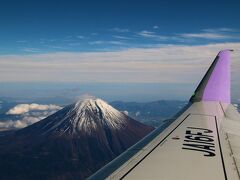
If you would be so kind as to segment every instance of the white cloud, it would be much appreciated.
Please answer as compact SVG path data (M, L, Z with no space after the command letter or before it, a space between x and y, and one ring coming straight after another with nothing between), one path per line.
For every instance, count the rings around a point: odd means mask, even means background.
M93 41L88 43L91 45L99 45L106 44L119 45L123 45L124 43L120 41L104 41L100 40L98 41Z
M0 121L0 130L14 129L18 129L26 127L41 120L45 118L46 116L33 117L31 116L25 116L27 117L23 117L23 119L19 120L14 120Z
M226 34L218 33L209 33L211 32L207 33L207 32L205 33L185 33L180 35L181 37L188 38L195 38L210 39L225 39L234 38L231 36Z
M203 29L198 33L185 33L177 35L183 38L196 39L200 39L217 40L222 40L231 39L235 39L235 40L240 38L239 33L239 31L235 29L224 27L220 28L213 28Z
M99 34L95 32L90 34L93 36L95 36Z
M93 99L97 98L93 95L88 93L86 93L81 95L77 97L76 96L76 101L78 101L88 99Z
M124 111L122 112L126 115L129 115L128 111Z
M159 28L156 24L155 26L154 24L153 29L158 29Z
M138 110L135 114L135 116L139 116L141 114Z
M61 107L56 105L51 104L49 105L44 105L38 104L32 103L34 104L19 104L12 108L7 112L7 114L16 115L27 113L27 112L36 110L39 111L50 111L57 110L61 109Z
M166 40L170 38L171 37L159 35L154 32L150 31L142 30L144 31L142 31L138 33L137 34L142 37L147 38L154 38L156 40Z
M144 31L139 32L138 35L145 37L154 37L155 36L155 32L143 30Z
M67 50L70 48L68 47L63 46L49 45L45 45L45 47L51 48L63 51L63 50ZM72 43L67 44L69 45Z
M0 119L0 130L15 129L15 128L20 129L18 128L23 128L39 121L49 116L57 111L61 109L61 107L59 106L50 104L50 105L30 104L19 104L12 108L7 112L7 114L14 115L18 115L17 117L21 118L18 120L8 120L2 121Z
M132 39L132 38L124 36L114 35L112 37L119 39L127 40Z
M84 39L85 37L81 35L78 35L77 38L80 39Z
M224 28L215 28L209 29L211 28L207 29L203 29L203 31L208 32L236 32L237 30L236 29L223 27Z
M27 43L29 41L23 40L19 40L15 42L19 43Z
M96 45L105 44L105 41L97 40L99 41L92 41L88 43L91 45Z
M113 31L121 33L129 32L129 29L123 28L119 28L117 27L110 30Z
M42 116L38 117L25 117L21 120L14 120L0 121L0 130L2 129L6 130L7 129L16 129L14 128L18 129L26 127L41 120L42 119L46 118L45 117L41 117Z
M42 51L38 48L23 48L23 51L26 52L35 53L40 52Z
M72 46L79 46L83 44L79 42L72 42L74 43L70 43L67 45ZM66 48L65 47L65 49L66 49Z
M69 52L63 52L43 54L27 55L0 55L0 82L37 82L41 81L54 82L101 82L155 83L190 83L197 82L205 72L218 52L223 49L240 49L240 43L219 43L217 44L213 44L193 46L183 45L162 45L158 47L144 48L131 48L119 51L107 52L87 52L83 53ZM238 50L233 53L233 79L237 84L240 70L240 54Z

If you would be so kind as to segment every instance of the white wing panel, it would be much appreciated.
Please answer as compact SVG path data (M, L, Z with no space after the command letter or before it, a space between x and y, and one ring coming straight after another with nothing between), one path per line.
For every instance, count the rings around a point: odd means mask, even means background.
M177 127L177 128L166 137L161 144L160 144L134 168L125 177L125 179L158 179L156 178L165 179L213 179L224 180L226 176L225 167L221 149L219 145L219 134L217 128L217 119L213 116L199 115L189 114Z
M231 156L231 152L226 138L226 134L219 129L220 124L224 116L224 106L219 103L213 102L196 102L165 130L154 139L146 146L138 151L139 152L125 163L108 177L108 179L154 179L173 180L177 179L181 180L204 179L216 179L221 180L232 179L230 180L239 179L234 161L234 160Z

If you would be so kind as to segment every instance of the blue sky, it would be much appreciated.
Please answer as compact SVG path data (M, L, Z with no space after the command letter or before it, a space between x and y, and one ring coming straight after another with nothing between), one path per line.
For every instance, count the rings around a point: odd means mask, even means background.
M1 1L0 12L0 20L1 24L0 33L0 54L18 54L41 53L65 51L72 52L99 51L112 51L135 47L150 47L165 44L186 44L190 45L225 42L239 42L240 38L240 25L239 21L240 13L238 8L240 5L240 1L191 1L187 0L183 2L178 0L162 1L153 0L143 1L128 1L124 0L120 1L78 1L68 0L48 1L44 0L40 1L18 1Z
M148 87L144 101L148 99L154 100L158 98L167 99L181 99L189 97L220 49L232 48L236 50L233 55L232 83L235 100L240 98L239 88L240 52L240 13L239 9L240 1L194 1L186 0L182 1L176 0L161 1L157 0L139 1L129 1L124 0L118 1L82 1L64 0L18 1L7 0L0 3L0 84L6 89L1 93L7 96L12 83L20 83L24 84L35 83L67 83L84 84L82 89L89 89L86 84L117 84L118 90L115 90L114 98L109 98L113 100L124 99L124 97L134 100L144 96L143 87ZM97 94L95 88L101 87L100 96L107 97L109 85L101 86L93 87L92 93ZM142 85L131 88L131 84L141 84ZM176 92L167 90L173 86ZM135 94L139 95L134 98L129 98ZM138 93L136 87L141 87ZM183 83L187 90L183 90ZM123 83L125 88L120 88Z

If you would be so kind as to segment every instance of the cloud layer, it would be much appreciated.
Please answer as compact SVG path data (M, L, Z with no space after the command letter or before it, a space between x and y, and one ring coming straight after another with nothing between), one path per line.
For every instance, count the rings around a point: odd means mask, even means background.
M223 49L230 48L238 51L233 52L233 72L240 72L240 67L239 63L240 55L240 43L219 43L217 44L199 45L195 46L181 45L160 45L156 47L142 48L131 48L119 51L105 52L88 52L84 53L64 52L30 55L5 55L0 56L0 82L37 82L41 81L52 82L109 82L120 83L124 82L131 83L191 83L200 79L218 52ZM237 80L237 76L233 75L233 80Z

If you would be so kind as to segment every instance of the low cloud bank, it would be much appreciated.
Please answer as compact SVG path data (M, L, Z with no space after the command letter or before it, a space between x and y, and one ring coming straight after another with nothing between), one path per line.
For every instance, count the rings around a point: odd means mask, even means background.
M44 117L37 117L25 116L27 117L23 117L23 119L19 120L14 120L0 121L0 129L13 129L18 128L16 129L27 127L27 126L39 121L42 119L46 118Z
M9 120L1 121L0 119L0 130L14 129L18 129L26 127L43 119L54 113L62 108L62 107L55 105L51 104L49 105L45 105L33 103L34 104L19 104L9 110L6 114L20 116L21 119L19 120Z
M32 103L33 104L19 104L12 108L7 112L7 114L16 115L18 115L26 113L30 111L35 111L33 110L40 111L59 110L62 108L59 106L51 104L49 105L44 105Z

